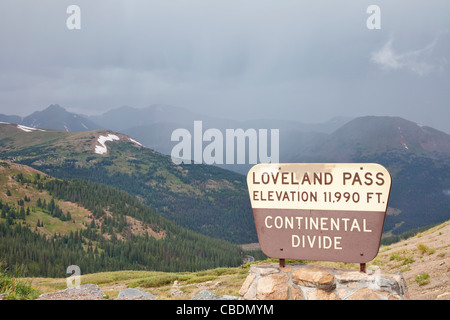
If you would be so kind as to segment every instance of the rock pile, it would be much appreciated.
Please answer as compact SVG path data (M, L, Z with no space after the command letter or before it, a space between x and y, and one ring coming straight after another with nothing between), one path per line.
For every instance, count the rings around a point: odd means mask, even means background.
M92 284L85 284L78 287L67 288L67 289L56 292L42 294L35 300L105 300L107 297L102 291L98 285ZM126 288L128 289L121 290L118 295L117 300L155 300L156 296L150 293L144 292L136 289Z
M98 286L94 284L85 284L80 286L76 287L67 288L67 289L56 292L50 293L46 293L39 296L36 300L103 300L106 296Z
M245 300L404 300L409 299L406 284L401 274L390 274L382 273L378 270L370 273L364 273L343 269L319 267L297 263L288 265L281 269L278 264L266 264L252 265L248 275L238 294Z

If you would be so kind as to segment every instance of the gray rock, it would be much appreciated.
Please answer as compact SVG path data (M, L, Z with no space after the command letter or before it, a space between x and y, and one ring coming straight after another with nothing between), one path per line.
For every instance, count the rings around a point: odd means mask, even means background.
M128 288L123 290L122 290L119 292L118 299L141 298L150 299L154 300L155 298L156 300L156 296L152 294L147 292L143 292L137 289L132 288Z
M236 300L239 298L234 296L229 295L225 295L221 297L214 294L207 290L201 290L197 295L190 299L191 300Z
M65 300L67 299L72 300L76 299L78 300L85 299L89 300L94 299L102 299L106 297L106 296L102 291L98 285L92 284L83 284L85 285L71 287L57 292L45 293L40 295L37 299L40 300Z
M222 300L238 300L238 297L229 295L223 295L222 298Z
M218 296L214 294L207 290L201 290L197 295L190 299L193 300L220 300L222 299Z
M104 297L106 296L102 291L98 285L92 284L85 284L78 287L73 287L62 290L69 293L82 293L87 294L98 295Z

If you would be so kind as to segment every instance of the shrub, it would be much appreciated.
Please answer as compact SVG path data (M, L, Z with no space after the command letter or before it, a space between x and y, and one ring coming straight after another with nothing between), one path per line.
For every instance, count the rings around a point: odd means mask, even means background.
M416 276L415 280L420 286L428 284L430 282L429 275L428 273L423 273L417 276Z
M423 254L427 253L429 255L434 253L435 251L435 249L432 249L427 246L423 244L418 244L417 249Z
M36 298L39 296L39 292L31 287L28 281L20 280L6 273L6 269L0 265L0 293L6 294L5 299L12 300L31 300Z
M154 287L158 287L170 284L171 283L172 283L179 278L176 275L172 274L166 274L162 275L159 275L150 277L132 282L129 286L131 288L139 286L146 288Z

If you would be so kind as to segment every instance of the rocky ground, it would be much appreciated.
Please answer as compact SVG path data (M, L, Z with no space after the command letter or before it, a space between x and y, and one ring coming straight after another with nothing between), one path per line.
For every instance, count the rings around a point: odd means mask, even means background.
M56 292L52 293L45 293L40 296L35 300L104 300L105 296L101 289L97 285L93 284L85 284L78 288L76 287L70 288Z
M407 282L409 294L412 300L450 300L450 222L443 224L417 235L409 239L381 248L377 257L372 263L376 264L385 272L401 272Z
M105 300L109 298L104 294L100 287L94 284L86 284L79 287L71 288L52 293L43 294L35 300ZM156 296L150 293L136 289L127 288L120 291L118 297L108 300L157 300ZM198 291L196 295L190 298L192 300L233 300L239 298L237 297L228 295L220 296L214 294L208 290L202 289L204 290ZM173 289L177 291L177 288Z
M450 300L450 221L406 240L387 246L381 247L378 256L366 266L370 272L379 267L383 273L401 273L406 281L410 300ZM41 295L37 300L156 300L177 299L181 300L198 299L234 299L239 297L238 293L246 278L246 271L239 274L228 274L211 281L206 281L189 285L176 281L168 285L156 288L145 288L127 289L129 282L117 282L100 284L100 288L93 284L82 285L80 290L66 289Z

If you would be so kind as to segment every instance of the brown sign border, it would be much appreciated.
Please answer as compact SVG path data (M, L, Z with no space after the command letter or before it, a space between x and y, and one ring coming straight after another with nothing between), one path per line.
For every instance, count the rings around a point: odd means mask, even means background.
M347 164L303 164L273 164L278 165L280 169L286 166L291 167L296 165L306 167L310 165L316 169L321 167L345 165L350 165L364 167L368 165L375 165L389 174L389 186L384 210L371 211L363 210L338 210L282 208L275 206L271 208L260 208L252 203L253 213L259 242L262 252L272 258L359 263L364 264L374 259L378 253L381 240L392 183L391 175L386 168L378 164L359 163ZM249 185L249 194L252 198L251 175L254 168L262 165L256 165L249 171L247 181Z

